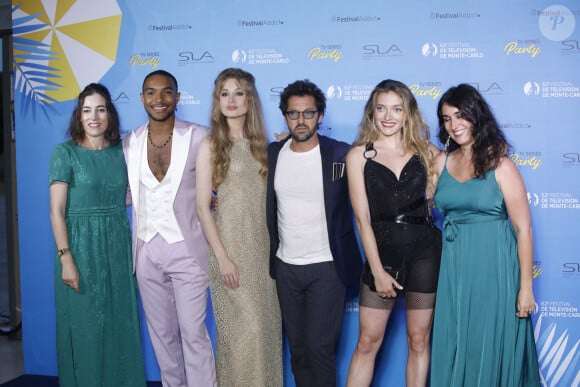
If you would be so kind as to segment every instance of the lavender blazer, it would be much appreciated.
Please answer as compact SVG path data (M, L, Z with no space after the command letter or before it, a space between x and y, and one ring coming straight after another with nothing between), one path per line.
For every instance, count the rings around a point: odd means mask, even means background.
M188 122L175 119L172 147L171 164L167 172L171 179L171 198L176 219L180 228L190 255L196 260L202 270L206 273L208 272L208 246L196 210L196 182L195 165L200 141L209 134L209 128ZM133 271L135 270L139 253L137 239L137 226L139 209L139 194L140 184L139 180L142 156L142 152L146 151L146 130L148 122L127 135L123 140L123 149L127 166L129 186L128 195L128 203L133 205L132 212Z

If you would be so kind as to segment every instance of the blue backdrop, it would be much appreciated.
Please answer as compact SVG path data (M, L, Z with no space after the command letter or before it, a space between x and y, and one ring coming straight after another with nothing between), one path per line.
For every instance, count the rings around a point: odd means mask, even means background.
M51 148L63 140L76 95L88 82L101 82L110 88L122 118L122 127L127 132L147 120L139 96L143 77L152 70L164 68L177 76L182 98L177 112L182 118L203 124L208 124L213 80L224 67L240 67L255 74L270 136L285 129L278 107L280 90L296 79L309 78L325 91L329 102L321 133L352 143L367 97L376 83L390 77L410 85L435 139L437 129L435 109L439 97L448 87L464 82L474 85L488 100L514 148L512 156L527 184L535 234L535 293L538 306L533 316L543 382L547 386L580 385L580 257L578 251L580 196L580 139L577 115L580 107L580 34L575 24L580 14L580 4L575 0L544 1L540 0L476 1L457 2L452 0L390 2L379 0L337 1L174 0L168 3L154 0L81 0L74 2L58 0L13 0L14 72L14 94L20 250L25 369L27 373L56 375L53 281L53 241L49 222L48 163ZM393 316L377 367L376 385L404 385L406 346L403 304L398 306ZM358 333L358 299L347 301L337 365L340 385L344 385L348 366ZM145 331L147 378L159 380L158 369ZM294 386L286 356L286 385ZM210 308L208 326L214 331Z

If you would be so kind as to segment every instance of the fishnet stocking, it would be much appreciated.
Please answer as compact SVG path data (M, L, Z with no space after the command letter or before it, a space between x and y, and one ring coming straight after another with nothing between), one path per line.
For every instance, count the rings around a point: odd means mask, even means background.
M375 309L390 310L392 309L395 303L396 299L382 299L377 293L370 290L367 284L361 283L360 292L360 305L366 307ZM405 292L407 309L412 310L432 309L435 304L436 293ZM401 295L397 296L401 298Z

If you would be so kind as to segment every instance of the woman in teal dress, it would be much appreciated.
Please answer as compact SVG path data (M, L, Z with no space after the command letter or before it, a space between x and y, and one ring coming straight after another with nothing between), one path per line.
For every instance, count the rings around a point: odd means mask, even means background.
M525 185L514 163L506 156L509 146L488 105L476 89L466 84L461 84L448 90L438 103L439 138L448 151L437 158L435 167L439 174L434 204L445 214L443 248L435 311L432 351L431 387L469 386L473 387L506 386L540 386L538 365L531 318L535 303L532 286L533 247L530 214Z
M57 326L57 351L60 387L121 386L141 387L146 385L141 347L136 284L132 272L130 228L125 208L127 182L126 167L119 136L119 118L107 89L99 84L90 84L80 94L67 131L71 140L57 145L52 152L49 171L50 189L50 217L56 245L55 264L55 291Z

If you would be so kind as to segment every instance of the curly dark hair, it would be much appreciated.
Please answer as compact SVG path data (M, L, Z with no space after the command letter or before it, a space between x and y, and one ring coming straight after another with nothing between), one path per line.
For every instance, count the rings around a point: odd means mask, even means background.
M455 106L464 118L473 125L472 134L474 141L472 147L472 161L476 178L483 177L488 171L497 167L502 157L506 156L510 146L498 124L489 106L477 89L467 84L460 84L447 90L439 101L437 111L439 126L438 138L443 145L449 140L447 150L450 152L458 148L457 144L451 139L445 128L444 118L442 114L443 105Z
M287 111L289 98L293 96L310 96L314 97L317 110L319 113L324 114L326 106L326 97L319 87L307 79L303 80L299 80L288 85L282 92L280 96L280 102L279 107L283 115L285 115Z
M78 144L80 144L85 137L85 132L81 120L81 116L84 102L86 97L92 95L97 94L101 96L105 99L106 108L108 113L108 126L105 132L105 137L112 146L120 141L120 122L118 113L114 105L109 91L104 85L97 83L91 83L82 90L78 97L77 104L72 114L67 132L68 137Z

